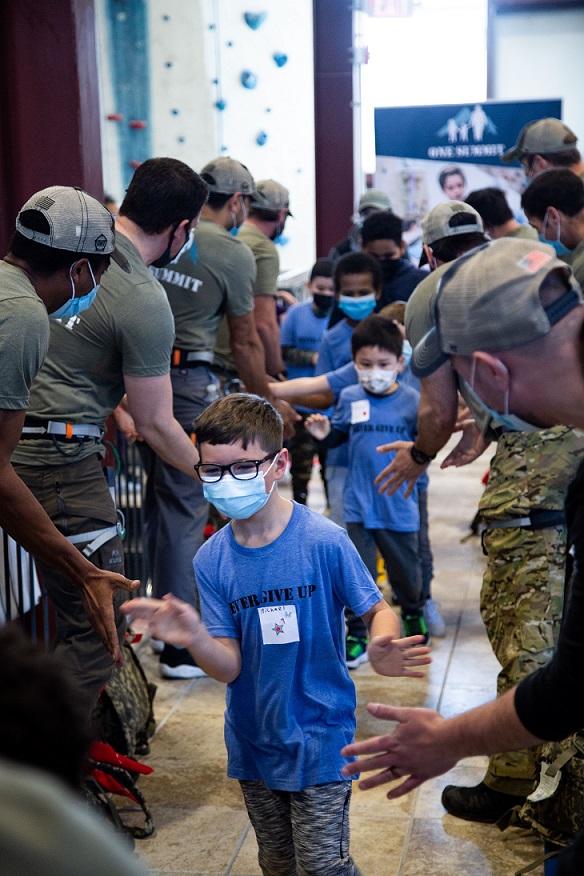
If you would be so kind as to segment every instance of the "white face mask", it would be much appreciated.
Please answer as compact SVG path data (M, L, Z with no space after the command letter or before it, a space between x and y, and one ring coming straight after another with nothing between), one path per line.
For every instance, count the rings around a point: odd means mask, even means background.
M398 369L388 370L376 368L372 369L360 369L356 368L358 379L361 386L365 389L375 394L382 394L391 388L395 382L398 373Z

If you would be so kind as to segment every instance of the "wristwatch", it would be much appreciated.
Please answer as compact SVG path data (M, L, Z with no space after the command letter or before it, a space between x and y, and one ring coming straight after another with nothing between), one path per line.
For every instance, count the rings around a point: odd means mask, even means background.
M410 454L414 462L419 465L423 465L427 464L432 461L435 457L435 455L429 455L420 450L413 444L410 449Z

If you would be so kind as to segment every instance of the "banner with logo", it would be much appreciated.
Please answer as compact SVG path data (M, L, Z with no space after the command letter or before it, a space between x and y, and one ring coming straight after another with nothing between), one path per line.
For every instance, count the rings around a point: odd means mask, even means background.
M420 219L437 204L447 199L464 200L467 194L476 189L493 186L504 190L511 209L520 221L524 220L520 205L520 197L525 185L525 174L519 162L504 165L499 157L516 143L520 131L527 122L545 117L561 118L562 104L560 99L511 102L499 101L450 105L375 108L375 133L376 167L374 186L388 193L394 212L403 217L406 223L406 239L410 245L420 238Z

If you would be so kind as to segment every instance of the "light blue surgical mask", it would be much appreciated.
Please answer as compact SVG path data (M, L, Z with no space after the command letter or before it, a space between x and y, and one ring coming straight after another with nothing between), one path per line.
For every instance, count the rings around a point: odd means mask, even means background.
M564 256L570 254L572 251L562 243L560 239L561 233L561 225L559 219L558 220L557 236L555 240L549 240L546 236L546 229L548 217L548 211L546 211L543 222L542 231L538 236L540 241L553 247L558 257Z
M402 354L404 361L404 369L408 366L410 362L412 354L412 347L410 343L407 339L403 339Z
M504 412L502 413L496 411L485 403L478 395L474 387L474 382L476 367L476 359L473 359L473 363L471 368L470 383L465 381L467 390L475 400L477 404L490 414L493 428L501 427L505 431L538 431L541 427L530 423L513 414L509 413L508 409L509 393L508 389L504 391Z
M60 308L48 314L51 319L67 319L76 316L90 307L95 299L99 288L99 284L97 284L90 263L87 263L94 285L92 289L84 295L79 297L75 297L75 286L72 277L72 268L76 263L74 262L70 268L70 280L72 288L72 297L65 302Z
M362 297L356 298L349 296L340 295L338 302L339 309L349 318L359 321L372 314L375 309L376 303L376 298L374 293Z
M221 513L232 519L239 520L247 519L260 510L267 502L274 488L275 481L268 494L266 491L265 476L261 470L256 477L248 480L241 480L232 477L229 473L225 473L219 482L203 483L203 490L205 498ZM278 454L266 471L266 475L278 459Z

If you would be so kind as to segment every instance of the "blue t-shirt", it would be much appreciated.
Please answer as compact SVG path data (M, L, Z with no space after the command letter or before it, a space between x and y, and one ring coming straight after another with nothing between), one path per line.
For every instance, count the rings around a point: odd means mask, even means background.
M354 328L347 323L346 319L342 319L333 328L326 331L323 335L319 350L319 356L315 370L317 376L336 370L347 364L352 364L351 340ZM329 449L327 453L326 462L327 466L334 466L346 468L348 464L348 449L345 444L338 447Z
M288 346L303 350L318 352L322 336L328 325L328 314L323 317L317 317L314 312L311 300L294 305L287 311L282 323L280 333L280 342L282 346ZM315 372L315 365L295 365L291 363L286 363L288 379L313 376ZM309 412L313 409L297 406L298 410Z
M228 754L228 776L238 779L260 780L274 790L296 791L317 784L344 780L339 770L348 760L340 756L340 748L352 741L355 729L355 689L345 663L344 606L348 606L361 617L383 597L344 531L323 516L295 503L290 521L281 535L270 545L249 549L238 544L228 524L199 549L194 564L204 622L213 637L239 639L243 664L238 678L227 686L227 707L225 715L225 738Z
M405 499L406 483L392 496L380 495L373 479L393 460L395 453L381 454L376 451L377 445L398 440L413 441L416 434L419 394L410 388L398 384L398 389L389 396L375 396L367 392L358 384L342 390L332 420L332 428L349 433L349 470L343 494L344 516L345 522L359 522L369 529L385 529L403 532L411 532L419 530L418 490L416 485L409 498Z

